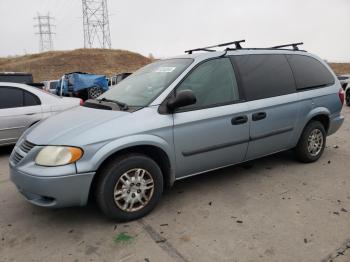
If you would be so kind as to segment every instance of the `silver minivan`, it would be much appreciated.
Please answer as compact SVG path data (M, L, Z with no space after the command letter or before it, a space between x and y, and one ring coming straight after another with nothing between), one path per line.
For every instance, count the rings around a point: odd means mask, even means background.
M160 199L164 188L170 186L177 180L293 148L296 156L301 162L313 162L321 158L326 142L326 137L339 129L345 118L340 114L345 95L336 76L323 60L307 52L299 50L297 45L269 48L247 49L241 47L238 41L235 48L215 52L211 47L191 50L184 56L156 61L144 67L95 100L89 100L82 106L56 115L38 123L25 132L16 145L10 157L10 175L13 182L28 201L38 206L52 207L82 206L87 204L89 197L93 195L104 214L122 222L142 217L152 210Z

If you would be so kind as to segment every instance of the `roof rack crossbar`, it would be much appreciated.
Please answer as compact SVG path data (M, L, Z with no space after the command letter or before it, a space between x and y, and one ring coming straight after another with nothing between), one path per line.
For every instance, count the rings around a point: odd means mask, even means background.
M299 49L298 45L299 47L299 45L303 45L303 42L298 42L300 43L295 43L282 45L276 46L271 47L271 48L276 49L287 47L293 47L294 52L295 51L298 51Z
M210 48L218 47L222 47L235 44L234 45L236 46L236 49L242 49L240 43L245 42L245 40L238 40L240 41L236 41L225 43L220 44L216 45L210 46L199 48L188 50L185 51L185 53L191 54L196 51L201 51L216 52Z

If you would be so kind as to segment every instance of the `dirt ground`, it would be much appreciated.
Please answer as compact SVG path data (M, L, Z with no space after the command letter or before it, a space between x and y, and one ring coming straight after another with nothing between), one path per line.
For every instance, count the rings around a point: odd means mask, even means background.
M36 207L26 202L9 180L8 167L9 147L0 149L0 261L142 261L146 262L163 261L305 261L350 261L350 111L350 107L344 107L343 113L346 117L346 121L339 132L328 138L328 144L323 156L318 162L310 164L302 164L295 161L289 151L238 166L227 168L177 182L173 188L165 194L160 203L152 213L141 220L122 224L106 219L92 203L89 207L52 210Z

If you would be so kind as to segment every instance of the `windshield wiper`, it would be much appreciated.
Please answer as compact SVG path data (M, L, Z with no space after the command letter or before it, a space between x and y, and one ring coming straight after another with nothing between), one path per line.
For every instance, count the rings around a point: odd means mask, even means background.
M104 98L100 99L96 99L96 100L102 102L100 101L107 102L111 102L117 104L120 109L123 110L128 110L128 105L125 103L115 100L108 99Z

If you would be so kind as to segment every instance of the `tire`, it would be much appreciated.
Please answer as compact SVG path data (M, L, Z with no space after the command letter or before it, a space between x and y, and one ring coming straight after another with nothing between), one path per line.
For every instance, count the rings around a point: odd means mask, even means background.
M347 90L345 94L345 101L347 106L350 106L350 90Z
M103 89L101 87L95 86L93 87L92 87L87 90L88 94L88 99L94 99L101 95L102 93L103 95Z
M302 133L298 143L294 151L296 156L298 160L305 163L309 163L317 161L323 153L326 143L326 132L324 127L322 123L318 121L310 121L304 129ZM308 140L311 140L310 145Z
M144 155L138 154L131 154L120 157L118 157L109 162L97 175L99 176L96 188L96 200L100 208L106 216L121 222L133 220L143 217L151 211L159 201L163 192L163 176L161 170L154 160ZM151 186L153 180L153 189L145 189ZM141 201L145 203L143 206Z

